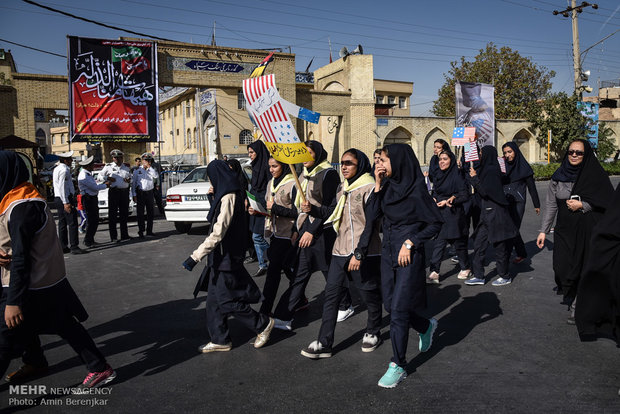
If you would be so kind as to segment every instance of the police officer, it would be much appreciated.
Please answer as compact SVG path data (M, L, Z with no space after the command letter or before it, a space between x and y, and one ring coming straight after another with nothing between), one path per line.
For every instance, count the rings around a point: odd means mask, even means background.
M142 155L142 165L134 171L131 186L131 191L134 202L137 204L137 217L139 233L138 234L139 238L144 238L145 225L144 212L146 208L146 235L153 236L154 196L153 197L154 181L157 177L157 173L152 167L153 157L149 152Z
M54 168L53 175L53 186L55 198L55 202L59 217L58 226L59 237L61 241L64 253L80 254L85 253L79 246L78 230L76 205L75 188L72 181L71 168L73 150L68 152L57 154L59 158L59 164Z
M99 191L109 187L110 181L98 185L92 175L94 158L95 157L91 156L84 160L78 163L82 167L78 176L78 185L82 198L82 202L87 218L87 226L84 241L84 245L90 248L97 245L94 240L94 236L97 230L99 219L98 196Z
M128 167L123 164L123 152L117 149L115 149L110 152L113 162L106 165L102 170L100 174L104 179L110 182L108 194L109 224L109 230L111 241L116 242L130 240L127 222L128 218L129 200L129 190L131 179L131 173ZM118 220L121 236L120 240L118 239L116 225Z

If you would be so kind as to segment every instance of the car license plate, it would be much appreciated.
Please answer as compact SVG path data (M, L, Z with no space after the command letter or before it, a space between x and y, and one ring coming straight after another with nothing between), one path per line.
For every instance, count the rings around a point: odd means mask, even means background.
M185 201L207 201L208 199L207 195L186 195L185 197Z

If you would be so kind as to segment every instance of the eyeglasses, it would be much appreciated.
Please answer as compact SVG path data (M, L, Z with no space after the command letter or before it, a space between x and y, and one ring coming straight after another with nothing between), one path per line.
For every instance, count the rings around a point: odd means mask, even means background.
M342 166L357 166L357 164L353 162L348 160L345 160L341 162Z
M570 150L569 149L568 154L572 156L572 155L579 156L584 156L585 152L584 151L574 150Z

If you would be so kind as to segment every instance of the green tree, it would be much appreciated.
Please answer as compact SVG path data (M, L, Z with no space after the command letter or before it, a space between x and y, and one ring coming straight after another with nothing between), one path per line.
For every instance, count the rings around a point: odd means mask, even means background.
M577 109L578 96L574 95L570 96L563 92L559 93L551 94L530 106L530 110L527 119L531 122L533 131L536 135L539 145L547 147L547 131L552 130L551 160L560 160L570 143L576 139L585 139L587 120ZM604 160L613 154L616 150L616 143L612 137L613 131L602 122L599 126L599 144L596 152L599 159Z
M463 57L458 61L451 62L451 67L448 74L444 74L445 82L438 92L438 98L434 103L432 111L435 115L449 117L455 115L455 84L457 80L467 82L492 84L495 88L495 114L497 119L525 119L529 105L547 94L551 88L551 80L555 75L555 71L549 71L545 67L536 65L530 58L525 57L508 47L497 48L493 43L488 43L485 49L481 49L473 61L469 62Z

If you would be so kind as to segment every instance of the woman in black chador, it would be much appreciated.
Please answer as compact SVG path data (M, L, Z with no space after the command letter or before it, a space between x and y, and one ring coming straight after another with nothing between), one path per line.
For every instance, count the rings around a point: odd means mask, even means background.
M436 240L430 263L430 273L428 283L439 283L441 262L443 258L444 251L448 243L454 246L458 257L461 270L458 275L458 279L467 279L470 272L470 264L467 251L468 231L468 221L462 204L469 200L466 182L457 168L455 155L450 151L442 151L438 157L438 169L434 174L434 183L432 195L440 210L444 222Z
M584 269L584 263L591 249L591 241L592 229L601 217L613 195L613 187L608 176L596 158L589 143L584 140L575 140L570 145L559 168L552 175L543 212L541 229L537 239L538 248L544 247L546 235L550 230L557 213L554 235L553 264L557 293L563 295L565 304L572 305L576 296L580 277ZM568 322L574 324L574 309Z
M424 243L439 233L442 221L440 212L427 190L419 163L411 147L404 144L392 144L383 148L380 160L375 169L376 183L374 193L370 200L376 204L375 209L383 219L383 233L381 263L381 284L384 307L391 316L390 325L390 334L393 351L393 356L386 372L377 385L387 388L393 388L406 377L406 352L410 328L415 329L420 335L419 350L423 353L430 348L437 323L435 319L427 319L419 315L418 311L426 307L425 264Z
M503 286L511 283L509 272L509 259L512 246L512 239L516 236L517 231L508 211L508 202L505 196L501 180L501 172L497 157L497 149L492 146L484 146L481 150L480 164L478 170L470 166L471 183L480 197L480 220L474 231L473 237L474 241L473 276L464 283L468 285L484 285L486 281L484 271L484 259L489 242L493 244L496 256L496 266L499 276L491 285L496 286Z
M506 165L506 173L503 177L504 188L504 192L509 203L509 211L518 232L525 212L527 190L529 189L530 194L536 213L540 214L540 202L534 179L534 173L531 167L517 146L515 142L507 142L502 147ZM518 264L524 260L527 256L525 245L519 232L513 240L514 247L516 252L516 257L513 262Z
M250 305L259 302L262 296L260 290L246 270L243 264L246 247L246 233L247 223L245 219L244 194L240 188L238 178L225 161L213 160L207 167L207 175L214 188L213 202L207 218L211 226L211 231L204 241L182 265L190 272L198 262L208 255L208 292L206 304L207 318L207 327L211 341L199 347L199 352L208 353L219 351L229 351L232 347L227 321L228 317L232 316L251 330L256 332L257 336L253 344L255 348L260 348L267 342L274 325L274 320L266 315L253 310Z
M250 193L255 197L256 201L265 206L265 196L267 189L267 185L271 177L268 164L270 155L265 145L260 139L248 145L248 153L251 159L252 171L251 184ZM266 274L268 266L267 259L267 250L270 246L264 237L264 230L265 216L253 211L249 208L250 220L249 224L259 266L257 272L252 276L257 277Z
M593 229L591 243L591 254L585 265L585 269L578 288L579 305L576 309L575 318L580 337L583 341L592 340L599 336L613 338L620 345L620 207L620 185L618 185L609 205L615 208L608 208L599 222Z

